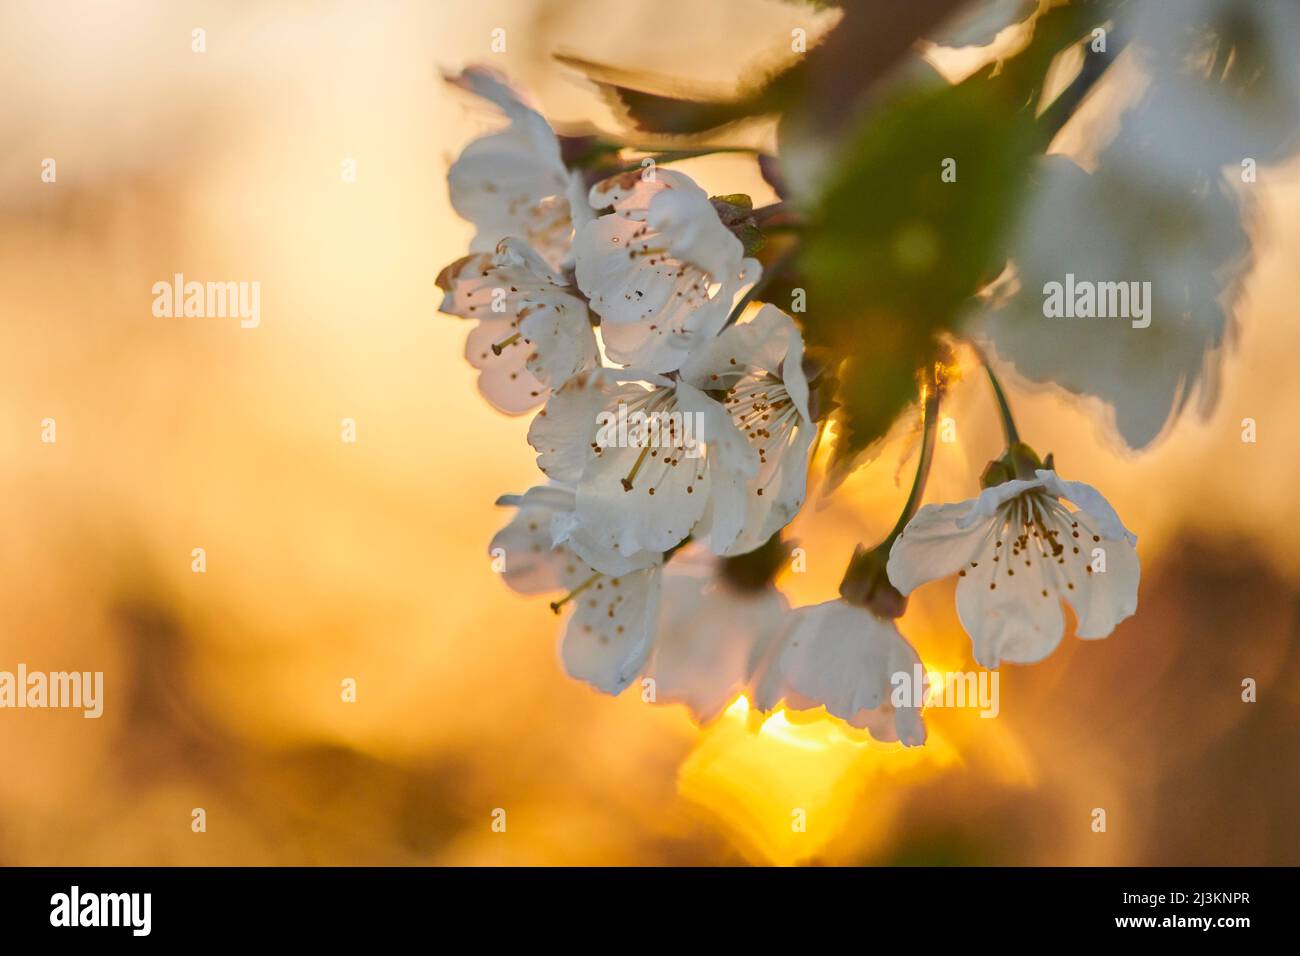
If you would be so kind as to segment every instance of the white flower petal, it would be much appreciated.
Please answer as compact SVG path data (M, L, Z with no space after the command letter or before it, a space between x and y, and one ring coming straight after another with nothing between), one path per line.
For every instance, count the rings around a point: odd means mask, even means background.
M577 513L580 525L596 546L629 555L642 551L665 551L682 542L702 515L712 489L712 471L705 456L688 457L686 449L668 446L647 447L607 447L586 465L577 486Z
M535 509L521 509L511 521L494 536L489 546L489 554L496 558L504 551L503 579L511 589L523 594L534 594L563 589L563 571L566 556L553 550L549 538L549 516Z
M915 708L894 708L891 701L891 677L898 672L912 673L920 658L891 622L877 617L869 611L837 600L789 612L789 625L757 680L755 703L761 710L770 710L783 700L794 711L824 706L829 713L871 733L873 737L885 741L901 740L907 746L923 744L926 732Z
M725 320L730 304L719 295L710 300L708 277L701 271L660 255L627 254L640 225L614 214L592 221L579 232L574 243L577 281L602 319L601 333L610 361L641 366L657 372L673 371L681 365L693 344L717 332Z
M1130 546L1136 546L1137 537L1125 528L1118 514L1100 492L1086 483L1060 479L1054 471L1040 469L1035 473L1044 483L1044 489L1050 494L1070 500L1095 520L1098 532L1102 537L1125 540Z
M551 391L527 367L528 346L521 338L503 347L498 355L491 346L509 340L517 330L514 320L510 317L481 320L467 337L464 355L469 364L480 371L476 385L485 399L498 410L508 415L521 415L545 401Z
M636 241L645 225L617 215L606 215L589 222L575 237L575 275L579 286L592 300L592 305L606 323L630 324L654 317L672 302L677 286L671 281L682 266L665 258L640 254L635 249ZM670 325L672 317L670 313L660 324Z
M723 406L685 382L677 385L678 404L683 413L696 414L705 448L707 470L709 477L709 494L705 521L699 531L715 554L727 554L745 525L747 514L747 483L759 472L758 456L737 430Z
M1035 663L1047 657L1060 643L1064 630L1064 619L1061 611L1058 566L1041 555L1026 568L1022 562L1008 559L1008 548L995 549L991 540L975 559L978 566L969 570L958 582L956 597L959 619L972 641L976 662L991 670L1004 661L1015 663Z
M470 245L471 251L491 251L503 237L518 236L545 248L554 240L567 239L571 229L566 194L567 179L556 142L541 117L519 121L504 130L469 143L447 173L452 209L478 229Z
M501 496L497 504L518 508L510 522L495 535L489 546L489 553L494 559L503 558L502 576L507 585L519 593L534 594L574 588L591 575L590 569L566 547L554 548L551 536L551 525L556 507L572 507L573 494L571 490L552 487L534 487L523 495Z
M437 281L446 291L441 311L479 321L467 339L465 354L471 365L481 370L479 389L494 406L509 414L521 414L547 400L551 385L561 384L578 372L598 363L598 350L585 303L567 291L562 280L533 249L519 239L503 239L492 255L470 255L445 268Z
M734 325L696 349L682 369L682 378L701 389L726 390L728 410L757 456L758 467L744 491L743 531L720 554L741 554L755 549L788 523L802 506L805 494L809 451L816 432L807 410L808 387L802 371L802 341L792 320L777 308L765 305L752 320Z
M781 629L788 605L783 596L771 587L754 592L742 592L706 573L670 570L664 575L662 608L653 656L645 674L655 680L656 701L660 703L681 702L689 708L698 722L706 723L717 717L746 687L751 659L761 652Z
M1098 525L1090 514L1075 511L1074 517L1089 536L1097 535L1101 541L1088 541L1083 545L1085 558L1091 563L1094 550L1100 548L1103 552L1105 571L1094 571L1088 565L1083 575L1076 575L1075 588L1066 590L1064 595L1078 615L1076 634L1080 639L1097 639L1107 637L1120 622L1134 614L1137 608L1140 567L1136 550L1128 540L1121 538L1107 538L1100 534Z
M526 112L537 112L534 108L526 102L522 94L511 86L505 76L493 68L480 64L474 64L465 68L460 74L446 76L447 82L494 104L509 116L514 116Z
M788 394L803 419L811 425L812 421L809 402L810 398L809 385L803 369L804 345L801 335L792 323L789 332L791 343L782 364L781 374ZM770 307L765 304L759 315Z
M744 252L743 245L723 224L704 190L691 184L690 188L684 187L664 190L655 195L647 209L646 224L667 238L669 252L673 258L696 266L710 275L720 279L734 271Z
M599 567L605 562L593 555L612 551L626 559L645 551L663 553L686 539L706 512L712 517L706 534L721 548L732 542L744 520L744 482L757 471L756 455L736 430L723 406L686 383L646 376L653 389L633 371L600 370L579 374L556 393L530 429L530 441L540 453L538 463L551 477L576 482L576 522L563 533Z
M538 248L552 265L559 265L568 254L573 227L567 195L571 180L561 158L558 140L545 119L527 104L495 72L479 66L449 80L454 84L477 94L501 108L511 122L504 130L478 138L467 145L448 171L450 200L457 213L477 228L470 250L487 252L495 248L500 240L511 236L522 237Z
M1043 486L1044 480L1040 478L1034 479L1015 479L984 489L972 503L967 513L958 519L958 527L965 528L993 516L1003 504L1026 491Z
M612 207L630 215L640 215L641 219L653 198L665 189L699 190L698 186L686 175L669 168L656 167L652 170L645 168L629 171L595 183L589 191L589 204L594 210L599 211Z
M641 365L659 372L671 372L680 367L696 344L704 340L725 322L726 312L718 302L707 302L692 310L672 308L666 309L658 321L649 321L631 324L601 323L601 335L610 361L625 364ZM705 330L701 331L694 323L705 323Z
M669 170L658 170L652 181L633 171L598 184L591 189L591 206L616 210L582 227L574 239L575 279L602 320L602 337L610 360L665 372L677 369L694 346L720 331L741 288L757 279L762 269L756 260L743 258L743 246L723 225L706 194L687 177Z
M565 543L581 561L592 568L610 576L626 575L663 561L663 552L643 550L626 555L612 548L603 546L596 540L597 536L581 526L575 516Z
M566 484L556 482L546 485L533 486L522 494L506 494L498 497L495 504L504 507L538 506L551 510L573 510L574 494L572 487Z
M991 514L978 523L966 522L976 504L976 499L958 503L924 505L910 521L891 547L886 569L891 584L905 597L922 584L951 575L966 567L984 549L993 527L993 518Z
M576 482L581 478L587 463L597 456L591 444L597 431L601 412L618 405L620 400L631 402L646 390L636 385L623 383L605 370L593 369L575 376L552 394L545 407L532 422L528 434L528 442L538 453L538 467L550 477L557 480Z
M519 331L524 335L528 370L540 382L559 386L583 370L596 367L599 357L596 341L585 306L574 297L562 294L549 294L525 305L518 311Z
M791 351L797 345L801 354L802 344L798 330L790 317L774 306L765 304L752 319L736 323L716 336L701 342L681 369L681 377L702 390L729 386L739 371L755 366L779 378Z
M570 219L575 232L595 219L596 213L589 203L587 198L588 192L581 171L575 170L569 173L568 187L565 193L569 203Z
M804 503L807 487L808 458L815 431L811 425L803 425L796 430L790 443L777 454L769 454L767 461L759 466L759 474L742 489L744 501L744 514L742 529L729 546L717 553L728 555L745 554L759 547L789 523L798 513Z
M575 608L568 622L560 647L561 660L568 674L606 693L618 695L640 674L652 647L659 603L660 567L654 566L632 574L600 580L574 598Z
M540 291L555 291L566 284L563 276L551 268L545 259L524 240L512 236L499 241L494 250L493 265L510 282Z

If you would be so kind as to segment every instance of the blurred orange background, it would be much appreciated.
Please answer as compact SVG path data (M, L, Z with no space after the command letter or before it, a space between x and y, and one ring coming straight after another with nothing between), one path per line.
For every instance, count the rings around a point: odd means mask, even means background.
M967 710L929 711L930 744L912 752L871 743L829 719L757 718L739 700L713 727L697 728L682 709L602 696L565 676L555 654L560 625L544 601L513 595L492 572L486 544L507 518L493 499L539 482L523 419L503 418L480 399L461 353L467 326L438 312L437 270L463 253L473 230L450 211L444 178L451 159L494 118L440 81L441 70L487 61L533 93L551 119L615 124L596 92L549 55L564 52L723 86L786 46L793 26L818 34L834 17L778 2L171 3L10 0L0 10L0 135L0 493L0 669L104 670L105 711L98 721L70 711L0 710L0 864L702 864L707 863L1298 864L1300 539L1296 301L1300 300L1300 180L1295 169L1262 171L1255 190L1263 225L1219 404L1203 422L1189 412L1164 442L1140 456L1118 451L1095 404L1011 388L1023 435L1071 476L1101 487L1139 537L1143 574L1139 613L1103 642L1066 641L1044 664L1003 668L998 719ZM878 540L892 524L910 481L910 442L901 438L827 500L814 495L789 532L807 552L807 570L778 581L794 605L831 599L855 543ZM959 440L939 446L927 500L970 498L983 465L1001 449L986 383L969 374L948 406ZM261 327L241 330L237 319L154 318L151 285L180 272L190 279L261 282ZM901 627L931 669L975 669L946 582L918 592ZM685 165L711 191L770 197L751 162L729 156ZM57 183L40 181L43 158L57 159ZM1240 441L1244 417L1258 421L1258 442ZM191 29L206 29L207 53L191 52ZM207 573L191 573L193 548L207 550ZM341 419L356 420L356 444L340 441ZM1258 681L1258 703L1241 702L1245 677ZM1092 809L1107 810L1107 833L1092 832ZM40 441L45 418L57 420L57 443ZM507 52L489 50L496 27L506 29ZM190 829L196 807L207 810L207 832ZM807 832L791 830L793 809L806 811ZM346 678L357 681L356 703L340 699ZM356 160L357 182L339 176L347 158Z

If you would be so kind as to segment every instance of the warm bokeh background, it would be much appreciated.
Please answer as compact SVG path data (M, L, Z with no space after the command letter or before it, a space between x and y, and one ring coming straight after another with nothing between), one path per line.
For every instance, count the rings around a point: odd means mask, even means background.
M439 70L487 60L530 87L554 119L613 121L592 90L548 57L556 50L721 84L786 45L793 25L820 31L827 19L774 1L274 3L7 0L0 16L0 510L0 669L105 670L107 706L97 722L66 711L0 711L0 864L638 864L820 861L1071 864L1300 863L1296 817L1300 667L1295 644L1300 598L1300 378L1293 369L1300 344L1300 176L1268 169L1255 187L1264 223L1219 406L1139 457L1119 453L1090 407L1013 389L1023 434L1073 476L1101 485L1142 540L1141 611L1105 642L1066 641L1043 665L1003 668L1000 718L932 710L930 745L908 753L849 738L833 723L747 720L742 703L701 731L678 709L603 697L566 678L556 660L557 623L543 601L513 596L491 572L485 545L504 519L492 500L537 481L524 420L501 417L480 400L461 356L465 326L436 312L438 268L462 254L471 230L450 212L444 180L450 158L492 119L441 84ZM779 582L795 604L829 599L853 545L887 530L911 479L900 444L794 525L809 568ZM951 402L959 441L939 446L931 499L965 498L999 442L985 384L970 375ZM262 327L243 331L234 319L154 319L150 285L177 272L196 279L261 281ZM974 668L945 583L920 592L902 626L932 668ZM767 193L742 160L691 165L711 191ZM508 53L489 53L492 28L507 28ZM1242 678L1258 680L1259 703L1240 702ZM42 158L58 159L58 183L40 182ZM190 52L191 28L207 29L207 54ZM58 443L40 443L40 421L57 419ZM208 573L190 573L193 547L207 549ZM339 441L343 417L358 421L357 444ZM1108 833L1091 832L1091 808L1107 809ZM1245 416L1258 420L1258 443L1239 440ZM808 811L808 833L791 833L793 807ZM207 809L207 833L190 832L193 807ZM340 680L358 681L358 702L341 702ZM345 156L358 161L357 183L340 180ZM507 833L490 829L496 807L508 811Z

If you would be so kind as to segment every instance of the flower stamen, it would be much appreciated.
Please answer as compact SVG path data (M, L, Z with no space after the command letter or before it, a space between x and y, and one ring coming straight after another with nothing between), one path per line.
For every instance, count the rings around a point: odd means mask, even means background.
M517 331L515 333L500 342L491 344L491 349L495 355L500 356L505 348L513 344L521 338L521 333Z
M620 480L625 492L630 492L633 487L633 482L645 459L650 451L651 443L647 441L643 446L637 459L627 476Z
M580 584L559 600L550 603L550 608L554 613L559 614L562 607L591 586L598 580L604 576L602 572L596 572L589 578Z

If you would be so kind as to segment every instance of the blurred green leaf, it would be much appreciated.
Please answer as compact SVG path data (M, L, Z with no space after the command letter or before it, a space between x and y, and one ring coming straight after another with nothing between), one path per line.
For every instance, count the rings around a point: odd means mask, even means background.
M808 339L849 357L839 398L843 406L836 461L854 456L885 432L902 408L916 396L915 371L932 360L936 333L953 327L962 304L984 283L996 275L1005 259L1006 235L1033 153L1032 115L1009 111L987 78L980 76L954 87L904 91L868 118L823 197L801 251L800 264L807 280L808 312L803 321ZM944 163L955 171L956 182L943 181Z
M1002 270L1034 160L1051 140L1033 113L1050 60L1066 45L1080 38L1106 8L1105 4L1077 3L1042 15L1028 48L1000 68L990 67L953 86L939 80L898 82L863 119L838 153L840 160L823 189L799 256L798 269L807 283L807 313L802 319L808 340L846 357L838 399L842 405L833 468L843 474L917 396L916 372L934 360L937 335L954 328L967 300Z

